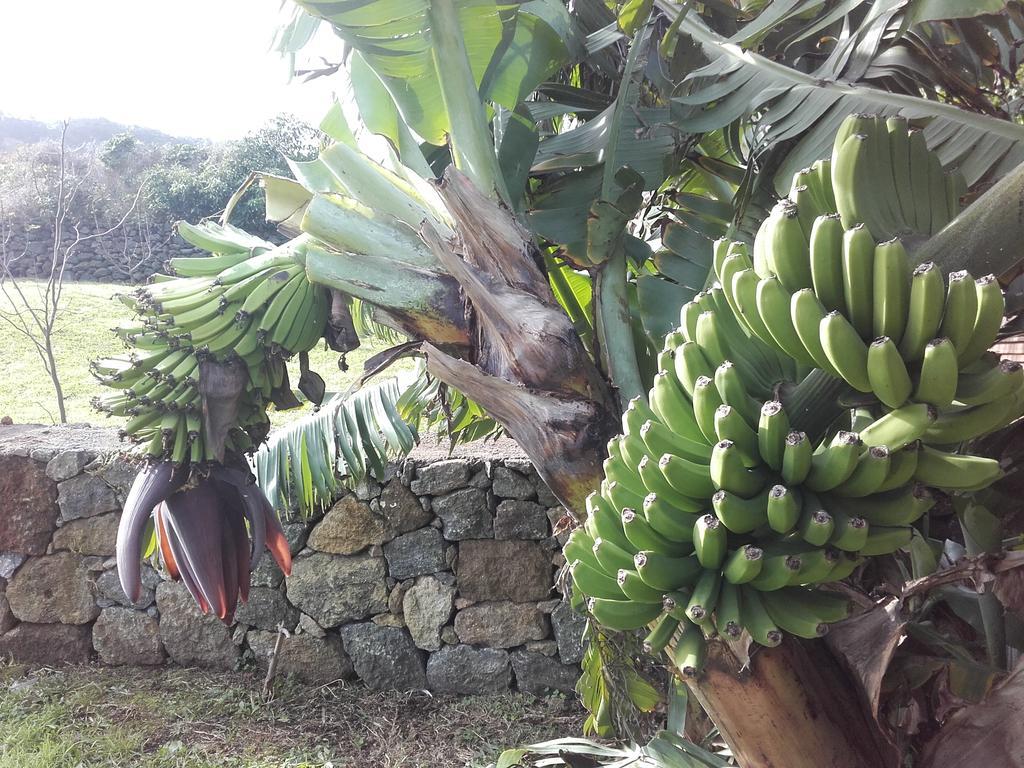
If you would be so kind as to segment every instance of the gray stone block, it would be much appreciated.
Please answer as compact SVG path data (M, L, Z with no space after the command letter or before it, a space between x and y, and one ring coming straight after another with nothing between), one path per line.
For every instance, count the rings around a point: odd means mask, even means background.
M295 559L292 574L286 584L288 601L312 617L326 629L345 622L366 618L387 609L387 590L385 580L385 563L383 559L362 555L345 556L318 553Z
M483 648L479 649L466 645L450 645L430 655L427 665L427 684L430 690L439 693L468 695L495 694L507 691L511 683L511 669L508 652L501 650Z
M340 630L345 650L351 659L357 675L369 688L399 690L425 689L427 683L423 656L404 629L380 626L371 623L345 625Z
M532 482L525 476L505 466L495 466L491 488L495 496L505 499L517 499L522 500L534 498L536 494L536 490Z
M433 511L443 523L444 537L449 540L456 540L490 538L493 534L493 521L488 505L487 495L484 491L473 488L464 488L443 496L435 497L432 501Z
M545 639L548 635L548 624L546 616L533 604L519 604L507 602L487 602L475 604L460 611L456 614L454 625L456 633L462 643L480 645L496 648L509 648L521 645L529 641Z
M528 539L537 540L547 538L549 534L548 519L546 509L536 502L517 500L505 500L498 504L494 522L494 539Z
M559 660L541 654L519 649L511 653L511 660L515 674L517 687L520 691L540 696L555 691L572 694L581 671L577 665L562 664Z
M437 495L446 493L465 486L469 478L469 466L467 461L463 459L453 459L444 461L435 462L418 467L416 479L410 483L410 490L416 495Z
M491 540L471 540L461 542L457 572L460 595L473 600L509 600L517 602L538 601L550 598L553 578L553 571L550 553L537 543L518 540L497 541Z
M389 575L393 578L399 580L443 570L445 566L444 549L444 541L440 533L435 528L427 527L398 537L384 546L384 555L387 561Z

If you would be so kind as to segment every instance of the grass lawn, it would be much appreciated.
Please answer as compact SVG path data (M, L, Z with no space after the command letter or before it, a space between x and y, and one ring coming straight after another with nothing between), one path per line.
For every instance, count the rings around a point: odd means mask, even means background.
M40 669L0 665L0 768L313 768L369 766L376 768L481 768L494 761L503 748L579 733L583 717L578 705L562 698L538 699L520 694L485 697L443 698L422 693L371 692L359 685L310 688L279 681L274 700L264 703L259 694L262 680L251 673L216 673L170 667L151 669L80 667Z
M90 409L90 399L101 390L88 371L88 361L123 350L119 339L109 329L129 316L127 309L111 297L125 286L97 283L65 283L62 303L66 308L54 339L57 365L65 395L69 422L108 423L115 427L120 420L110 420ZM0 416L9 416L17 423L54 423L59 419L52 385L31 343L0 320L0 358L6 375L0 385ZM339 371L337 353L325 349L322 345L310 353L311 367L325 378L328 393L346 390L357 378L367 357L381 350L382 345L365 344L347 357L349 371ZM270 414L274 424L286 423L309 412L308 407ZM23 280L23 286L31 301L35 301L42 284ZM290 377L294 386L298 379L298 363L296 359L290 365ZM0 311L12 308L0 294Z

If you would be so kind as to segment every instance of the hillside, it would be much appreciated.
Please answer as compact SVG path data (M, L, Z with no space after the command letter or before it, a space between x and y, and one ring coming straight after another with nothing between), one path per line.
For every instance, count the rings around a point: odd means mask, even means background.
M198 140L173 136L154 129L117 123L104 118L72 119L68 132L67 139L69 143L76 144L91 142L103 142L117 134L130 131L136 138L144 143L158 145L174 142L189 142ZM51 139L57 139L60 135L60 124L8 116L0 113L0 151L8 150L22 144L29 144Z

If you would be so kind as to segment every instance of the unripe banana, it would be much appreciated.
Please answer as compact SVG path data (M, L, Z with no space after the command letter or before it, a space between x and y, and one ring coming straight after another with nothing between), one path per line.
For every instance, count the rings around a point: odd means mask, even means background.
M939 408L944 408L950 405L956 393L958 377L958 365L956 348L949 338L938 338L929 342L925 347L921 368L917 375L913 399L921 403L926 403Z
M810 267L814 292L826 311L844 311L846 307L843 282L843 242L844 230L838 214L827 214L816 219L810 235Z
M687 589L682 589L667 593L664 597L662 605L665 613L681 621L688 618L686 610L691 596L691 590Z
M820 321L820 333L821 343L825 354L832 366L849 385L860 392L872 392L868 371L868 348L850 322L839 312L830 312Z
M563 549L563 555L568 563L581 562L585 563L592 569L604 574L603 568L599 564L593 551L594 541L591 535L582 528L577 528L570 535Z
M916 468L921 443L916 441L900 449L890 451L890 462L888 475L881 485L876 489L876 493L883 493L902 487L911 481Z
M770 556L766 555L763 559L761 570L757 577L749 582L749 586L761 591L773 591L788 586L801 569L802 561L798 555L777 554Z
M811 466L805 481L807 488L816 492L830 491L846 481L856 469L862 449L862 439L855 433L840 430L827 445L823 442L812 456Z
M835 525L834 518L809 494L804 494L805 502L802 513L797 525L797 530L801 538L809 544L819 547L825 545L831 538Z
M623 532L620 514L607 499L597 493L591 493L586 500L586 505L588 514L585 526L587 532L593 541L599 538L611 541L620 547L628 549L631 545Z
M663 344L663 351L673 352L685 343L689 343L681 332L677 331L673 331L666 334Z
M621 517L623 530L632 547L639 551L649 550L661 552L667 555L684 555L689 553L692 547L687 543L675 542L659 534L640 513L632 509L622 510Z
M797 206L787 200L782 200L773 209L769 217L771 224L767 234L769 238L768 252L771 268L785 290L791 293L802 288L812 287L807 238L800 220Z
M958 358L961 366L968 365L976 360L994 344L1003 319L1005 308L1005 302L1001 288L995 276L990 274L976 280L977 310L970 338L963 348L957 347L959 353Z
M912 231L916 225L916 208L911 177L908 126L907 120L900 116L891 116L886 119L886 128L889 136L890 164L894 185L899 203L900 217L907 227Z
M695 514L699 509L691 511L682 509L672 504L656 493L650 493L644 500L643 509L644 515L650 525L664 537L679 543L692 542L693 526L696 520Z
M698 440L679 434L657 421L647 420L641 427L639 433L640 437L647 449L647 453L653 457L659 457L667 453L699 462L706 462L710 459L711 451L711 446L703 439Z
M765 278L758 283L756 295L757 308L763 322L777 346L790 357L805 364L815 366L814 360L807 352L793 324L790 309L791 300L790 295L783 287L777 278Z
M643 649L646 654L656 656L664 650L675 635L680 623L678 619L666 614L658 618L654 627L645 638L643 642Z
M950 221L950 215L947 200L945 174L940 160L934 152L929 152L929 177L928 186L931 215L931 227L932 233L939 231Z
M715 414L717 410L723 403L719 392L713 380L703 376L698 378L695 384L693 396L693 412L697 425L707 441L712 444L718 440L715 428Z
M875 493L888 476L891 461L889 448L883 446L869 448L862 453L853 472L848 479L834 488L833 492L841 496L854 497L864 497Z
M922 130L913 129L908 132L908 147L910 163L911 181L915 206L914 225L917 232L927 235L931 234L938 229L932 227L932 216L929 183L929 170L931 163L930 153Z
M912 273L907 320L903 336L898 345L901 354L908 362L917 362L923 357L925 346L929 341L937 336L942 322L945 290L941 272L933 262L926 262L918 266Z
M789 198L796 207L797 214L805 241L809 240L816 218L827 212L824 201L820 200L816 191L806 184L792 186ZM803 272L809 282L811 278L805 247ZM806 169L808 177L811 173L810 169ZM793 176L795 181L798 176ZM816 179L812 183L816 184Z
M668 482L657 462L649 456L644 456L638 466L638 470L641 478L648 491L655 494L666 503L670 505L675 509L690 514L702 511L705 505L702 500L694 499L681 493ZM645 494L645 503L646 497L650 494Z
M741 584L749 582L756 578L762 569L764 557L763 550L755 546L747 544L740 547L727 557L723 567L722 574L725 580L733 584Z
M776 532L785 534L793 530L800 518L802 510L802 500L798 491L782 485L775 485L770 490L766 505L766 512L770 528Z
M831 512L834 522L834 531L828 543L840 550L851 552L857 552L865 545L869 532L869 526L866 520L860 517L848 515L839 511Z
M721 567L726 554L727 538L727 531L714 515L706 514L696 519L693 531L693 544L696 557L704 569L716 570Z
M721 635L731 639L736 639L742 634L743 628L741 612L740 591L737 585L725 580L722 584L715 612L715 625Z
M745 466L739 449L732 441L722 440L714 445L709 468L711 479L716 488L725 490L745 498L750 498L760 493L765 483L765 475L760 468L749 469Z
M786 436L781 470L781 474L784 481L788 486L800 485L804 482L811 468L813 449L807 436L804 432L792 431Z
M655 551L640 551L633 557L636 571L642 580L650 587L664 593L678 590L693 584L702 572L703 568L695 557L678 557L666 555Z
M982 405L997 399L1009 399L1024 385L1024 369L1019 362L1005 358L996 366L985 373L973 374L961 373L957 382L955 400L966 405Z
M997 460L981 456L953 454L937 450L925 445L921 451L915 473L915 479L934 487L945 489L966 491L985 487L1001 477L1003 473Z
M626 569L621 569L617 572L616 581L623 594L631 601L638 603L654 604L661 607L663 600L662 592L652 588L642 581L638 574L634 571Z
M614 600L625 600L626 597L619 586L616 579L593 567L584 560L576 560L570 564L570 572L574 586L579 592L588 597L596 597Z
M699 316L704 310L697 301L691 300L682 306L680 310L680 331L688 341L696 342L696 335L697 321Z
M827 546L807 550L800 553L801 565L800 570L790 583L792 586L801 585L817 584L827 582L835 568L842 560L841 552L833 547Z
M972 339L978 310L978 295L974 280L966 270L950 273L948 280L948 285L942 320L939 332L942 337L948 338L959 353L965 350Z
M902 338L906 324L909 307L910 279L910 262L903 245L897 238L876 245L873 263L873 336L888 336L896 343Z
M874 170L868 136L863 133L856 133L849 136L839 146L838 139L833 151L831 171L833 189L836 200L836 206L844 226L848 228L858 224L866 224L876 229L879 225L874 210L874 205L869 205L868 189L872 186L871 181ZM867 125L861 125L861 130L867 130Z
M714 368L708 361L699 344L695 342L686 342L674 351L674 367L677 378L688 395L692 398L696 382L701 376L710 378L714 377Z
M926 486L920 482L865 498L853 499L830 496L826 503L828 507L848 516L864 518L871 526L902 526L914 523L930 510L935 503L935 498Z
M602 464L605 476L610 482L616 482L620 484L630 492L642 498L649 492L635 469L628 466L620 454L610 455ZM609 443L620 444L617 438Z
M752 398L747 392L739 371L731 361L726 360L716 369L714 377L715 385L719 392L722 402L730 406L740 414L752 429L757 425L759 417L760 403Z
M751 333L773 349L781 349L778 345L761 316L757 303L757 293L760 282L758 275L754 270L743 270L733 275L732 294L739 307L739 318Z
M650 404L659 421L667 426L675 432L691 439L705 439L695 419L692 406L687 397L677 386L673 375L663 371L655 375L653 385L650 391Z
M776 647L782 642L782 633L765 608L762 599L761 593L747 584L740 588L741 613L743 624L755 642L765 647Z
M646 489L642 492L634 492L619 482L615 481L610 481L606 478L602 481L601 488L602 494L619 513L624 509L636 509L642 506L643 499L646 495Z
M810 639L824 636L828 630L828 624L822 621L815 611L808 608L805 604L793 599L790 588L775 592L765 593L762 597L766 610L776 624L784 631L799 637Z
M1019 414L1020 404L1020 394L1009 396L978 406L942 412L933 424L928 427L923 438L927 443L935 445L950 445L979 437L1004 426Z
M798 336L808 355L815 361L815 365L834 376L839 377L838 373L831 363L824 351L820 336L820 328L821 322L827 313L824 307L811 289L802 289L791 296L791 319Z
M772 470L779 471L782 466L786 435L789 433L789 421L780 401L774 400L764 403L760 411L757 434L758 446L758 451L762 459Z
M729 531L739 534L748 533L768 523L767 508L769 491L763 492L754 498L748 499L743 498L724 490L719 490L712 498L712 503L715 514L722 523Z
M632 547L628 550L597 536L594 540L593 551L601 570L608 575L617 574L619 570L630 569L633 564L633 556L636 551Z
M618 601L599 598L591 598L588 602L588 609L598 624L612 630L623 631L640 629L658 617L663 612L660 604L639 603L634 601Z
M892 339L888 336L881 336L873 341L869 347L867 367L869 380L872 390L881 402L890 408L898 408L905 404L913 389L913 384L905 363Z
M719 328L719 320L714 312L704 311L697 317L696 332L694 339L701 347L709 361L716 366L728 359L730 353L724 338Z
M866 556L873 556L889 554L908 545L912 538L914 529L909 527L887 527L872 525L866 541L859 554Z
M924 403L913 403L894 410L878 419L868 426L860 430L859 435L863 444L869 447L887 446L891 451L898 450L910 443L921 438L936 416L935 409Z
M858 225L846 230L843 240L843 285L846 310L844 314L861 338L868 339L873 338L873 298L874 260L875 243L866 226Z
M827 577L826 582L830 583L844 580L850 576L857 568L865 562L865 558L856 553L844 552L838 563L833 568Z
M695 583L686 610L687 617L692 621L700 623L710 617L716 606L721 586L721 573L717 570L704 570Z
M715 492L716 487L709 474L708 465L692 462L680 457L664 454L657 464L666 479L673 488L682 495L695 499L708 499Z
M700 675L703 668L706 656L706 641L700 627L684 620L682 632L677 641L673 654L673 664L684 678L694 678Z
M715 432L719 440L730 440L737 446L740 451L745 466L752 467L760 463L760 457L758 449L758 436L745 419L731 406L723 404L716 409L715 416Z

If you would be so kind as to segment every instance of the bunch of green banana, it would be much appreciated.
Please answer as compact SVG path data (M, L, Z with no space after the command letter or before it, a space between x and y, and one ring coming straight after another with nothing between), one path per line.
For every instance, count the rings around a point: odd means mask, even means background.
M203 361L242 360L248 372L248 382L238 407L236 422L229 432L226 447L239 454L253 450L266 436L269 425L266 411L274 390L284 384L284 359L312 348L323 333L329 312L329 292L310 283L291 250L295 245L275 247L232 229L218 226L192 227L179 224L178 231L195 245L211 250L211 256L173 259L168 262L170 275L118 298L136 314L132 321L114 329L128 347L128 353L92 363L91 370L98 381L117 391L93 399L95 408L110 415L128 418L121 435L144 445L147 455L181 464L213 460L202 412L200 376Z
M961 443L1003 426L1024 412L1024 368L988 352L1003 318L1003 296L996 280L955 273L946 284L934 264L911 269L907 252L893 234L934 231L956 214L957 196L900 195L901 185L935 164L930 152L920 156L921 137L900 121L855 117L844 123L835 155L796 175L789 198L775 208L758 231L751 253L744 244L718 241L713 252L717 283L681 308L679 328L667 335L649 397L632 400L622 418L623 433L609 442L602 487L587 500L587 522L572 534L564 550L572 577L596 622L615 630L647 629L646 648L667 653L684 675L699 674L707 638L717 634L773 646L787 633L813 639L848 614L847 601L818 587L847 578L869 557L893 553L910 545L917 521L935 504L935 489L955 493L984 488L1002 474L997 461L961 452ZM857 405L814 439L794 427L800 412L789 413L777 396L814 369L845 381ZM907 168L891 172L893 191L852 190L862 175L893 164L907 148Z

